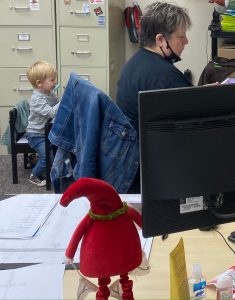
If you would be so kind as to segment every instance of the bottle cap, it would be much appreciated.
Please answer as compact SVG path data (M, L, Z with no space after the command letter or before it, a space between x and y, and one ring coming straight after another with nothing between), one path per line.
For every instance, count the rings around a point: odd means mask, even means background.
M202 277L202 269L200 264L193 264L192 274L194 278L198 279Z

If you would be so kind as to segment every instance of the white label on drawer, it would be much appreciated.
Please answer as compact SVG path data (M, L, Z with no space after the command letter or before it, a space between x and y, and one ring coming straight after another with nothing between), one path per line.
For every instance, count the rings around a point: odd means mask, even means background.
M39 4L39 0L31 0L29 1L30 9L31 10L39 10L40 9Z
M18 33L18 41L29 41L30 39L30 33Z
M19 74L19 81L22 82L27 82L28 80L27 75L25 74Z
M90 4L104 4L104 0L90 0Z

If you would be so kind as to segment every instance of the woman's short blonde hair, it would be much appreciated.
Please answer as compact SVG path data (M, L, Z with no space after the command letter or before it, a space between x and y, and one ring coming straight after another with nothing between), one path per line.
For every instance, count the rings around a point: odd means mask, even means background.
M45 79L50 78L56 78L57 74L57 72L54 66L50 63L48 63L44 61L39 61L35 63L27 69L27 78L34 88L37 88L37 81L43 82Z

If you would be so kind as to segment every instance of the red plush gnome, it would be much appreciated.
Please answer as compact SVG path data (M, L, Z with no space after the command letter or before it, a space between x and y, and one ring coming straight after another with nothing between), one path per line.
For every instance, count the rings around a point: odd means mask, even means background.
M61 199L60 204L65 207L73 200L83 196L87 197L90 202L90 209L88 213L77 226L70 241L65 254L67 258L73 259L79 243L82 239L80 254L80 271L85 276L93 278L98 278L98 283L99 287L96 296L96 300L105 300L109 298L110 292L108 286L111 281L110 277L120 275L120 282L122 290L122 299L129 300L134 299L132 290L133 282L129 280L128 273L136 268L141 264L142 258L142 253L140 239L136 228L135 223L140 227L142 226L140 213L132 207L128 206L125 202L122 202L115 189L109 184L101 180L90 178L81 178L74 183L66 190Z

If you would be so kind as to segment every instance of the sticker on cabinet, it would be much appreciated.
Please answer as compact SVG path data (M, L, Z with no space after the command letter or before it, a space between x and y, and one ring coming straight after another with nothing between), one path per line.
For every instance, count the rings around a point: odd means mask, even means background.
M29 1L30 9L31 10L39 10L40 9L39 4L39 0L31 0Z
M90 7L88 3L83 3L82 8L82 13L87 14L91 13L90 12Z
M90 4L104 4L104 0L90 0Z
M102 7L98 7L94 9L94 11L97 17L98 16L103 14L103 13L102 9L100 8Z
M98 24L96 25L101 26L105 26L105 16L103 16L99 15L98 18Z

